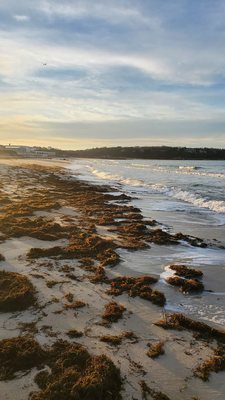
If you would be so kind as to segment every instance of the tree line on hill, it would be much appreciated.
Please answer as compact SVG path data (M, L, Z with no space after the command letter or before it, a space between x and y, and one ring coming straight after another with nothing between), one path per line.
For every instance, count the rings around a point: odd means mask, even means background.
M186 160L194 159L199 160L225 160L225 149L213 148L198 148L176 147L163 146L141 147L105 147L88 149L84 150L68 151L57 150L57 156L67 157L90 158L113 159L172 159L177 160L181 159Z
M68 158L72 157L79 158L89 158L112 159L161 159L184 160L225 160L225 149L219 148L195 148L181 147L159 146L151 146L141 147L137 146L133 147L124 147L119 146L115 147L105 147L82 150L63 150L52 148L47 149L43 147L37 148L41 151L47 151L50 157L55 157ZM7 157L19 158L23 157L23 155L19 154L14 150L4 149L3 146L0 150L0 158L9 158ZM28 156L24 153L26 158Z

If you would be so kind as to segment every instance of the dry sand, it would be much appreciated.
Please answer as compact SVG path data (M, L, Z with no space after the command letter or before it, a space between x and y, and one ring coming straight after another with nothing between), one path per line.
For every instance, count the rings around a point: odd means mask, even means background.
M17 238L13 237L3 240L0 246L0 252L6 259L0 263L0 269L24 274L30 279L36 289L39 307L17 312L0 314L0 339L9 338L24 334L30 323L36 323L34 335L41 345L54 343L57 339L64 339L78 342L86 346L91 354L107 354L120 369L123 380L122 400L136 400L157 398L152 394L144 396L141 392L140 381L144 380L150 387L167 395L170 400L189 400L193 399L206 400L223 400L225 393L224 372L211 374L209 381L205 382L193 376L193 369L211 354L213 345L199 339L194 339L192 333L185 331L165 330L154 325L163 315L163 309L143 299L129 297L126 293L114 299L126 308L123 318L107 327L100 324L104 307L113 297L105 293L108 286L104 283L94 284L88 278L88 272L81 268L79 261L75 259L61 260L35 259L31 261L27 259L27 254L31 248L37 247L46 249L55 246L65 246L69 239L63 238L56 241L42 240L23 236ZM0 381L0 398L6 400L27 400L30 392L37 389L33 379L38 370L34 369L26 374L18 373L16 379L9 381ZM11 180L11 184L6 184L8 169L16 165L21 169L25 160L1 160L0 172L2 176L1 183L2 190L6 189L8 195L13 197L18 193L17 178ZM80 210L75 207L63 206L57 210L35 211L36 215L46 218L54 218L56 222L63 223L63 216L73 217L75 222L80 214ZM100 340L102 335L120 335L125 331L133 331L138 339L124 338L119 346L113 346ZM68 166L67 162L60 160L26 160L26 164L30 166L34 163L45 167L57 167ZM148 344L163 341L165 353L154 359L147 356ZM85 306L76 310L64 308L68 302L65 297L68 293L72 293L75 300L83 301ZM124 273L122 262L114 267L106 267L108 277L119 276ZM72 267L77 280L68 279L61 268L66 266ZM70 339L66 334L70 329L75 329L83 333L82 338ZM111 237L107 228L100 226L98 232L107 237ZM15 170L10 172L15 175ZM20 196L24 194L19 192Z

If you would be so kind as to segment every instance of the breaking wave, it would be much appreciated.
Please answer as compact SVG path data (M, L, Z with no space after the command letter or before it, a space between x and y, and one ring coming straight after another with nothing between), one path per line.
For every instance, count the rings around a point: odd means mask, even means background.
M221 200L209 200L196 195L187 191L178 190L173 193L172 192L172 196L177 199L190 203L198 207L205 208L207 208L218 213L225 213L225 202Z
M128 186L129 191L133 188L140 191L146 190L150 193L160 193L165 195L182 201L193 205L199 208L203 208L208 209L217 213L225 213L225 201L219 200L210 200L199 195L193 193L187 190L181 190L181 189L160 184L152 184L148 183L142 179L125 178L123 176L95 169L93 169L92 172L95 176L101 179L107 180L116 184L122 184Z
M162 166L146 164L133 163L128 166L125 168L131 169L133 168L138 169L147 170L151 172L156 172L160 173L173 174L175 173L181 175L190 175L206 177L215 178L225 179L225 173L221 172L213 172L205 171L203 167L197 166L180 166L182 165L174 166L175 165L167 166Z

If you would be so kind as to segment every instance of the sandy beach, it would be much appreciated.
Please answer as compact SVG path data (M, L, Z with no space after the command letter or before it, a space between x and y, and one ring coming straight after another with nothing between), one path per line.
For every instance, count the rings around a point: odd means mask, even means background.
M225 391L224 371L225 367L224 345L225 341L225 331L200 323L195 325L191 319L173 321L171 315L165 311L166 297L158 283L159 275L150 273L145 275L128 271L121 259L121 252L125 251L131 254L142 254L149 245L159 248L165 244L171 246L171 252L181 239L192 246L205 246L204 238L196 239L183 232L179 235L166 233L154 219L144 219L139 208L132 206L130 197L107 186L92 185L71 176L66 168L68 160L0 160L0 219L0 272L10 273L1 277L0 287L10 280L15 280L13 299L0 298L0 385L1 400L52 399L108 399L139 400L143 399L172 400L223 400ZM34 341L42 349L48 349L56 343L66 346L76 343L80 344L83 352L87 350L87 363L82 366L83 382L80 375L72 385L66 363L54 373L55 366L61 357L55 353L29 364L16 361L16 351L12 360L3 346L13 348L15 338ZM192 290L191 283L202 282L201 278L193 278L195 271L188 271L192 279L182 276L182 285L189 285L187 290ZM108 371L101 387L95 364ZM17 273L26 278L22 293ZM47 381L43 384L36 377L45 372ZM60 382L65 394L57 392L56 379ZM75 393L68 397L67 390ZM20 295L16 300L16 287ZM104 360L97 357L106 355Z

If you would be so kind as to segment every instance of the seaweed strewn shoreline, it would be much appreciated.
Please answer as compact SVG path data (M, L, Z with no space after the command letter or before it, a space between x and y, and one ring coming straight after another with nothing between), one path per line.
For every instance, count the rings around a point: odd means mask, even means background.
M57 166L31 165L9 165L2 163L1 170L0 207L0 228L1 280L17 287L18 295L12 300L8 289L6 302L4 298L0 316L0 353L2 381L23 371L24 354L15 353L15 359L10 359L12 345L18 350L22 343L30 349L34 343L41 357L37 361L31 354L32 364L28 359L25 370L29 374L33 367L41 368L35 379L36 384L23 392L19 385L24 400L32 392L31 399L66 399L130 399L155 398L161 394L166 398L177 399L186 379L191 380L182 393L183 398L188 400L199 394L206 394L210 387L199 388L197 376L204 370L198 366L202 358L207 360L215 355L224 339L224 333L188 318L167 316L163 307L166 301L165 294L154 287L158 280L157 276L144 275L134 276L122 275L120 271L121 257L118 250L136 251L149 248L153 242L156 246L166 245L177 246L181 240L195 247L207 247L204 240L180 233L172 234L165 232L155 220L143 219L140 209L132 205L131 198L107 186L92 185L70 177L67 171ZM202 272L182 268L175 268L177 278L197 281ZM82 376L78 373L76 361L78 356L82 358ZM206 367L207 378L210 372L220 369L211 367ZM176 332L161 328L179 328ZM99 228L104 228L105 235L101 235ZM194 373L192 366L193 360L196 365ZM161 323L154 325L163 316ZM19 381L12 380L16 387ZM177 379L177 390L173 384ZM172 385L167 385L169 379ZM220 349L221 361L223 356Z

